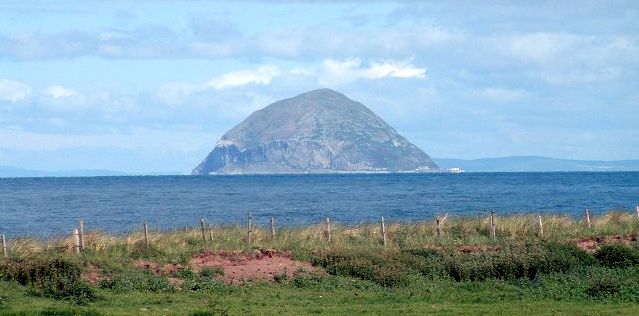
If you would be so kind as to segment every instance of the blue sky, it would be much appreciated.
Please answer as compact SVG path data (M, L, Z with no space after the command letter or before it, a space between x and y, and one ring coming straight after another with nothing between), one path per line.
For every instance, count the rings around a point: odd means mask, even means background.
M639 151L639 4L635 1L493 1L421 1L361 3L357 1L304 2L284 1L243 2L165 1L1 1L0 6L0 165L49 170L95 168L133 172L190 171L212 148L221 135L252 112L276 100L327 86L369 106L402 134L434 157L473 158L517 155L535 155L575 159L638 159Z

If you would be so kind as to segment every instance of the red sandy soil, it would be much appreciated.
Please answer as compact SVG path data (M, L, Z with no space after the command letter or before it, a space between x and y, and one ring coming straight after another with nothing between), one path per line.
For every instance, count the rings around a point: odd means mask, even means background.
M636 237L631 235L615 235L613 236L597 237L581 239L577 241L576 245L585 251L590 252L594 252L602 245L618 244L631 245L632 243L637 241Z
M219 278L227 284L240 284L250 281L273 281L275 276L280 275L285 275L290 278L295 276L301 272L317 274L322 274L323 270L313 266L307 262L293 260L291 252L287 251L267 250L257 250L253 253L239 252L226 252L222 251L214 252L205 252L194 255L189 264L190 268L199 273L205 267L218 267L223 269L224 275ZM174 276L186 267L179 264L163 264L147 260L139 260L133 263L135 267L148 270L157 275L168 276ZM170 278L172 283L176 284L182 281L175 278Z
M290 279L301 272L320 273L323 271L307 262L293 260L290 252L271 250L259 250L253 253L205 252L194 256L190 263L193 269L198 273L204 267L221 267L224 271L223 281L228 284L239 284L254 280L272 281L276 275L287 275Z

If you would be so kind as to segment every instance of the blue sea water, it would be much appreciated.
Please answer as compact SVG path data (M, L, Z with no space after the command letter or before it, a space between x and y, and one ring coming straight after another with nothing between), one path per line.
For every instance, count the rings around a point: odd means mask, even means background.
M248 210L252 211L257 225L265 225L274 215L279 225L305 225L319 223L326 217L345 224L377 221L382 215L389 221L431 220L436 213L447 213L453 216L477 216L495 210L498 214L519 213L556 213L581 216L586 207L594 214L616 209L630 211L639 203L639 172L605 172L599 173L577 172L567 173L366 174L308 175L210 176L206 177L182 176L54 178L0 178L0 232L13 236L34 235L43 237L68 234L77 224L78 219L85 220L87 228L117 233L137 230L145 220L155 229L169 229L196 226L202 217L210 223L224 225L245 223Z

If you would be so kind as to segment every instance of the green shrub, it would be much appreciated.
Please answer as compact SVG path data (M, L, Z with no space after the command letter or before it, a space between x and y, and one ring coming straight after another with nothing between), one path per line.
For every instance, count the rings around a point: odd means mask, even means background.
M224 271L222 267L203 267L200 272L200 276L208 278L213 278L218 276L222 276L224 275Z
M336 250L338 251L328 251L318 254L314 259L312 263L325 267L329 274L340 276L349 276L371 281L386 287L403 286L409 284L409 275L417 273L412 268L405 265L398 259L396 254L392 254L369 251L349 251L351 252Z
M600 248L595 254L595 258L604 266L611 268L624 268L632 266L639 264L639 255L636 250L626 246L622 245L605 245Z
M144 258L146 259L155 258L159 258L165 255L163 251L157 247L153 245L148 245L143 241L139 241L134 243L130 252L130 257L136 259L140 259Z
M273 278L274 282L282 284L288 284L289 280L289 276L285 273L277 273L279 274L275 274Z
M350 277L335 276L331 275L325 276L321 276L309 274L301 274L294 277L291 282L292 286L299 288L323 290L328 291L332 291L336 289L354 290L377 291L383 289L379 284L366 280L354 279Z
M37 315L42 316L100 316L104 314L102 314L94 310L90 310L86 311L71 309L57 309L49 308L51 309L46 309L37 313Z
M181 288L193 291L204 291L221 294L228 294L233 292L237 289L236 287L227 285L215 279L202 277L197 279L189 280L185 280L181 287Z
M71 262L60 259L35 259L27 261L5 261L0 264L0 278L9 281L16 281L23 285L31 286L30 293L36 295L50 297L57 299L69 299L78 304L85 304L95 299L95 295L89 287L81 278L81 270L79 266Z
M601 280L597 280L584 291L589 296L595 298L608 298L613 296L619 293L621 285L617 280L606 279Z
M193 316L224 316L229 315L228 309L218 308L210 311L202 311L194 312L189 315Z
M481 281L494 278L499 279L518 279L522 278L533 279L542 273L565 272L572 271L579 268L592 265L595 261L592 256L575 246L552 243L542 244L530 243L504 245L502 249L490 251L483 251L476 253L449 253L444 256L445 272L456 281Z
M186 268L177 272L177 277L179 277L185 279L195 279L198 275L192 270L188 268Z
M136 291L141 292L172 292L176 290L166 277L162 277L148 274L135 274L121 273L109 278L103 279L98 284L99 288L108 289L120 293L127 293Z
M420 272L420 274L431 279L441 277L446 275L444 260L443 255L438 251L431 249L414 249L412 250L407 250L403 251L399 259L403 264L411 268Z
M544 273L555 272L565 272L574 270L580 267L593 265L595 261L594 257L573 244L563 244L552 242L547 244L546 245L546 257L544 261L539 263L539 270Z

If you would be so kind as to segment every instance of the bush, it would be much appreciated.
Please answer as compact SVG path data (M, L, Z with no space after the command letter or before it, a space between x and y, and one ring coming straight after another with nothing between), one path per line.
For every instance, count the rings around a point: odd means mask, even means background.
M166 277L162 277L146 274L141 275L125 274L119 274L111 278L101 280L98 284L99 288L108 289L120 293L127 293L136 291L141 292L173 292L175 289Z
M218 276L222 276L224 275L224 271L222 267L203 267L200 272L200 276L207 278L213 278Z
M139 241L132 245L132 249L130 251L130 256L135 259L140 259L145 258L143 259L157 258L161 257L165 255L163 251L157 247L153 245L148 245L143 241Z
M598 262L604 266L611 268L624 268L632 266L639 264L639 255L636 250L626 246L622 245L605 245L600 248L594 255Z
M605 279L601 280L597 280L584 291L589 296L595 298L606 298L611 297L619 293L621 285L618 281L609 279Z
M183 289L194 291L206 291L214 293L224 294L228 294L233 292L238 288L233 286L227 285L215 279L207 278L198 278L191 280L185 280L181 287Z
M195 279L198 275L192 270L188 268L184 269L181 269L181 270L177 272L177 277L179 277L185 279Z
M412 250L407 250L403 251L399 260L406 265L420 272L420 274L431 279L441 277L446 275L443 255L438 251L431 249L414 249Z
M40 259L42 260L19 261L5 261L0 264L0 279L17 282L31 287L31 293L35 295L50 297L57 299L69 299L78 304L85 304L95 299L95 295L89 287L81 278L81 271L80 267L73 263L60 259Z
M396 254L381 253L377 252L351 251L352 252L339 251L329 251L321 253L313 259L313 264L325 267L329 274L340 276L349 276L371 281L386 287L403 286L409 284L409 275L417 273L412 268L405 265L398 259Z
M542 273L567 272L583 267L593 265L595 261L592 256L575 246L554 243L540 244L530 243L506 245L498 251L485 251L477 253L449 253L444 258L445 270L448 275L457 281L481 281L494 278L507 280L524 278L533 279Z
M70 309L46 309L42 311L41 311L35 315L44 316L100 316L104 314L102 314L96 311L92 310L86 311Z
M594 265L595 261L594 257L573 244L561 244L552 242L547 244L546 245L546 260L540 263L539 270L544 273L555 272L565 272L574 270L580 267Z

